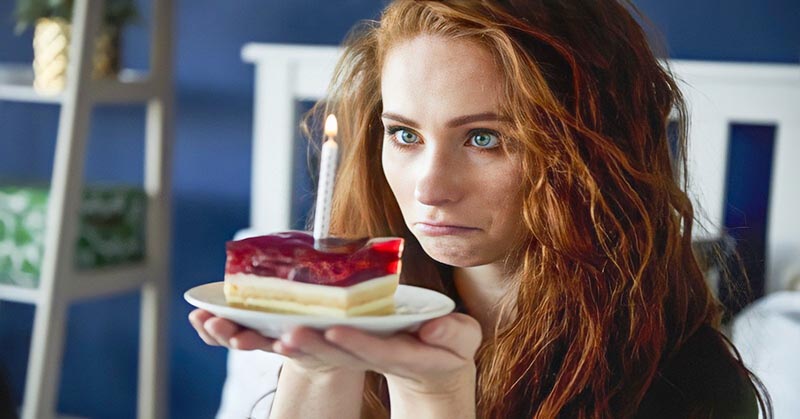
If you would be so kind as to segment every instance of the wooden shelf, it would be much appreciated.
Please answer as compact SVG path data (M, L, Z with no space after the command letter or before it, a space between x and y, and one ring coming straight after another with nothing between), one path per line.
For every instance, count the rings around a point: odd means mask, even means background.
M129 264L111 267L74 272L74 280L70 285L69 293L72 300L76 300L120 293L135 290L147 282L152 275L149 268L145 263L139 264Z
M90 92L95 103L138 103L145 102L154 97L156 92L147 73L127 69L121 71L117 79L104 79L92 80L87 91ZM45 94L36 91L33 87L34 74L30 66L21 64L0 64L0 100L20 102L60 105L63 100L63 93Z
M29 66L13 64L4 64L0 66L0 100L36 103L57 104L61 102L62 98L62 94L52 95L43 95L36 92L32 87L33 77L33 73Z
M5 301L33 304L38 304L40 292L37 288L29 288L7 284L0 284L0 300Z
M75 271L69 280L69 299L73 301L133 291L145 284L152 275L151 269L144 263L137 264L127 264L96 269ZM41 293L38 288L30 288L8 284L0 284L0 301L7 301L32 304L39 304Z

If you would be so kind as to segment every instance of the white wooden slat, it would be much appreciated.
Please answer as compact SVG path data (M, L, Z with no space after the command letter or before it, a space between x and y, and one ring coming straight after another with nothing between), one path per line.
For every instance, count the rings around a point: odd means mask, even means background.
M70 282L65 293L68 300L73 302L86 299L132 291L141 286L153 276L153 270L145 263L133 264L73 271L70 276Z
M291 220L292 153L298 117L295 113L295 102L301 100L317 100L324 96L340 50L336 47L248 44L243 47L242 56L244 60L256 64L256 72L254 104L254 131L251 194L251 226L262 231L279 231L289 229Z
M33 85L34 75L30 64L2 64L0 67L0 100L21 102L51 104L60 104L63 96L62 94L48 95L42 95L34 90Z
M86 90L92 97L92 102L108 104L140 103L148 101L155 96L158 91L151 81L149 74L129 69L120 71L118 77L93 80L88 81L91 85ZM0 100L31 103L48 104L61 104L65 97L63 92L54 94L43 94L36 91L33 87L33 73L29 65L1 64L0 69Z
M796 269L800 261L800 87L798 87L796 108L797 113L792 120L781 120L776 132L776 136L768 217L768 234L766 275L767 281L767 292L773 292L789 287L789 269Z
M41 270L40 292L42 300L36 310L23 405L22 419L49 418L53 416L61 370L60 366L65 332L68 301L65 297L65 288L74 258L74 245L77 233L78 215L82 186L85 153L91 108L90 96L84 87L88 85L92 63L93 39L99 27L101 10L97 0L77 0L74 5L73 30L69 54L71 58L67 70L69 75L63 95L49 199L45 236L44 258Z
M173 69L173 20L174 6L172 1L161 0L152 3L151 47L150 56L151 80L154 95L147 105L145 140L145 190L148 197L146 235L146 259L149 269L147 281L142 287L140 314L139 365L137 389L137 415L139 419L164 418L168 416L168 402L169 398L167 344L168 340L167 319L169 314L170 258L172 238L171 229L171 165L174 133L172 123L174 118Z
M291 206L291 181L292 141L295 136L294 101L289 89L292 84L292 69L287 61L277 61L257 68L256 96L263 98L270 96L269 100L256 101L254 108L254 137L260 139L253 142L251 225L270 231L281 231L289 228Z
M774 85L782 87L792 86L800 82L800 68L794 64L758 63L720 62L693 60L669 60L668 65L678 77L690 76L704 84L717 83L733 86L744 84L761 86Z
M697 89L690 78L685 80L681 87L685 96L690 117L687 157L689 186L689 194L695 204L697 223L694 233L696 238L711 238L719 236L723 223L723 202L726 167L726 159L728 144L727 140L729 132L726 121L719 108L719 104L710 96Z
M106 79L92 80L88 90L92 95L92 100L96 103L109 104L139 103L148 101L156 96L158 90L151 80L149 75L129 70L121 71L118 79Z
M40 294L39 289L22 287L14 285L0 284L0 300L33 304L37 304L40 299Z
M320 57L312 59L310 58L295 62L294 67L297 74L295 78L295 85L293 88L293 94L296 100L308 100L315 101L323 97L326 93L329 85L330 79L334 71L335 63L340 55L338 50L331 50L327 48L321 51Z

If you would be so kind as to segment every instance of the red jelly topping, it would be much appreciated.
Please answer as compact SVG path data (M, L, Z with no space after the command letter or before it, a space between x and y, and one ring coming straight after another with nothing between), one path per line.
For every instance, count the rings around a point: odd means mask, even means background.
M349 286L374 278L397 273L399 269L399 261L403 247L403 239L393 237L369 239L348 239L328 238L321 240L321 249L315 249L313 236L307 232L297 231L290 231L227 242L226 247L227 258L225 274L241 273L280 278L293 281L334 286Z

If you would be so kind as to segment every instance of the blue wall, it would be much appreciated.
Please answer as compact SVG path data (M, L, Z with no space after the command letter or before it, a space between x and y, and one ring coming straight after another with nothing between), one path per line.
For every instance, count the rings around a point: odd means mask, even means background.
M238 55L242 44L253 41L325 44L337 44L355 21L376 16L383 2L364 0L321 1L245 0L229 3L206 0L183 1L177 6L176 51L177 114L174 162L174 226L172 304L170 313L171 417L213 417L225 372L225 350L204 346L185 321L190 308L180 296L193 285L221 279L224 266L224 242L248 223L253 71ZM798 63L800 58L800 2L793 0L675 0L640 0L635 2L661 28L674 58ZM98 418L134 418L135 398L138 295L128 295L77 305L71 310L59 405L60 412ZM0 102L0 177L49 178L57 119L57 107ZM135 182L142 178L142 106L99 108L92 130L87 179ZM6 369L19 401L22 392L33 311L29 305L0 303L0 369ZM30 59L30 32L18 37L12 35L11 2L0 1L0 61L26 61ZM146 67L146 31L140 26L127 33L125 62L131 67Z

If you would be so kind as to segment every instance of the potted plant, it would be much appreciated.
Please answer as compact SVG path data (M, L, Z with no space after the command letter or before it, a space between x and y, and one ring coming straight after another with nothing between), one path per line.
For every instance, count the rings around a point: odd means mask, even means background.
M73 0L17 0L15 16L17 24L16 29L18 33L34 26L34 37L33 41L34 57L33 65L34 73L34 88L43 93L56 93L62 90L66 83L66 71L69 58L69 49ZM98 78L116 76L120 68L120 36L123 27L138 17L134 0L105 0L105 11L100 31L95 42L93 77Z

